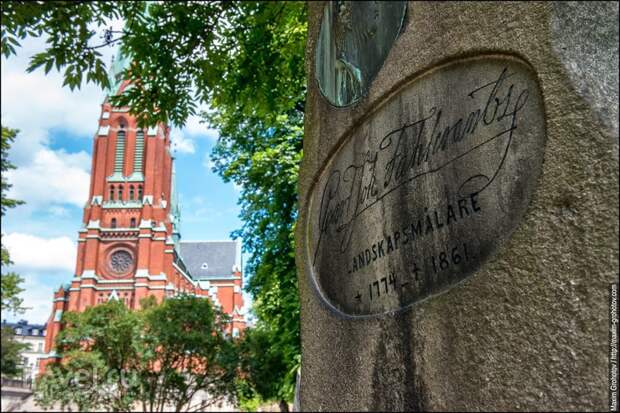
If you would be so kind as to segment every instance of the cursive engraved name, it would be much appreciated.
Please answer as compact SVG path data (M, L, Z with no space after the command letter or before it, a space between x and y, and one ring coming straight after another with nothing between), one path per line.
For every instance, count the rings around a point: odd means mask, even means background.
M518 115L526 105L529 93L528 88L520 88L509 80L513 75L504 67L495 80L481 85L468 92L465 98L478 106L462 115L455 111L439 106L433 106L419 118L391 131L379 139L370 136L368 140L370 147L359 161L331 171L327 179L321 195L318 224L319 233L314 255L315 264L322 240L338 236L337 243L340 253L347 251L351 243L357 218L395 190L427 175L434 173L502 139L503 150L499 152L491 176L477 171L463 178L458 187L458 196L462 198L481 193L493 182L502 168L518 124Z

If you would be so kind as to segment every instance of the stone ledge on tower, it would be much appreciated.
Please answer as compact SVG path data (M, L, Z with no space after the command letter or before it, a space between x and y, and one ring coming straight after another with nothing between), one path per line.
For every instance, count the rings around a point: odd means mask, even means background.
M82 272L81 279L93 279L97 280L98 277L97 276L94 270L85 270Z
M113 238L134 239L139 237L139 228L117 228L115 229L102 229L100 239L106 238L107 239Z
M156 274L149 274L148 269L138 269L135 274L135 278L146 278L150 281L166 281L167 279L166 275L164 273Z
M149 219L141 219L140 226L139 224L139 229L151 229L152 227L152 221Z
M115 172L111 175L106 178L106 182L113 183L119 182L122 183L140 182L144 182L144 177L143 173L138 171L139 172L134 172L129 176L125 176L120 172Z
M142 203L138 200L128 201L111 201L107 200L109 201L104 201L102 207L105 209L138 209L142 207Z
M100 221L98 220L90 220L86 228L89 229L101 229L100 225Z
M143 172L134 172L128 177L127 178L127 182L143 182L144 180L144 175L141 173Z
M165 232L166 230L166 228L163 222L159 222L156 226L153 227L153 231L158 231ZM165 238L164 239L165 241Z
M127 113L129 112L129 108L127 107L113 107L112 110L112 112L119 113Z
M99 136L107 136L109 132L109 127L110 126L107 125L99 127L97 134Z

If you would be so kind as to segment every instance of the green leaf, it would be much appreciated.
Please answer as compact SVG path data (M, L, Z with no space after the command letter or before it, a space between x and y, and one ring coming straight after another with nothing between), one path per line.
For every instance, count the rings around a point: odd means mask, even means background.
M48 74L51 69L53 65L53 61L52 60L48 60L45 64L45 74Z

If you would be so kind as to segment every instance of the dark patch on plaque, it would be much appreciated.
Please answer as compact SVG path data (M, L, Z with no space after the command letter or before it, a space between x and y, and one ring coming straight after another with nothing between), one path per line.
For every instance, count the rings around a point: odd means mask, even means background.
M545 142L545 120L541 93L534 73L527 64L516 58L500 56L488 56L458 61L432 70L410 82L374 110L361 125L352 131L329 161L310 192L307 234L308 256L315 284L321 296L336 310L349 315L370 315L400 309L459 282L479 268L513 232L526 211L541 171Z
M330 1L325 5L316 51L316 76L321 93L331 104L341 107L356 103L367 91L370 83L381 67L402 27L407 5L405 1Z

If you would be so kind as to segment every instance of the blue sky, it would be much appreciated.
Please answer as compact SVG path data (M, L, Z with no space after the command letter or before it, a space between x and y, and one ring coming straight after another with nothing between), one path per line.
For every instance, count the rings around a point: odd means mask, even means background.
M46 76L41 70L28 74L25 70L30 56L43 50L44 41L40 39L26 39L17 51L19 55L6 59L2 56L1 79L1 125L21 130L10 154L10 159L18 168L6 174L13 186L8 196L26 201L26 205L10 210L2 220L2 242L9 250L14 265L11 269L19 273L25 280L23 298L28 311L22 315L1 314L3 319L13 320L23 318L36 323L44 323L50 315L53 291L61 284L72 280L75 264L77 232L80 226L83 206L87 198L93 139L104 94L97 86L83 85L81 89L73 92L62 87L62 75L53 71ZM229 239L230 232L240 227L238 200L239 190L231 183L225 183L210 170L209 154L217 138L217 133L195 117L190 119L183 129L174 128L171 133L176 161L176 181L181 207L181 231L183 240L218 240ZM106 62L110 61L114 50L110 48L102 51Z

